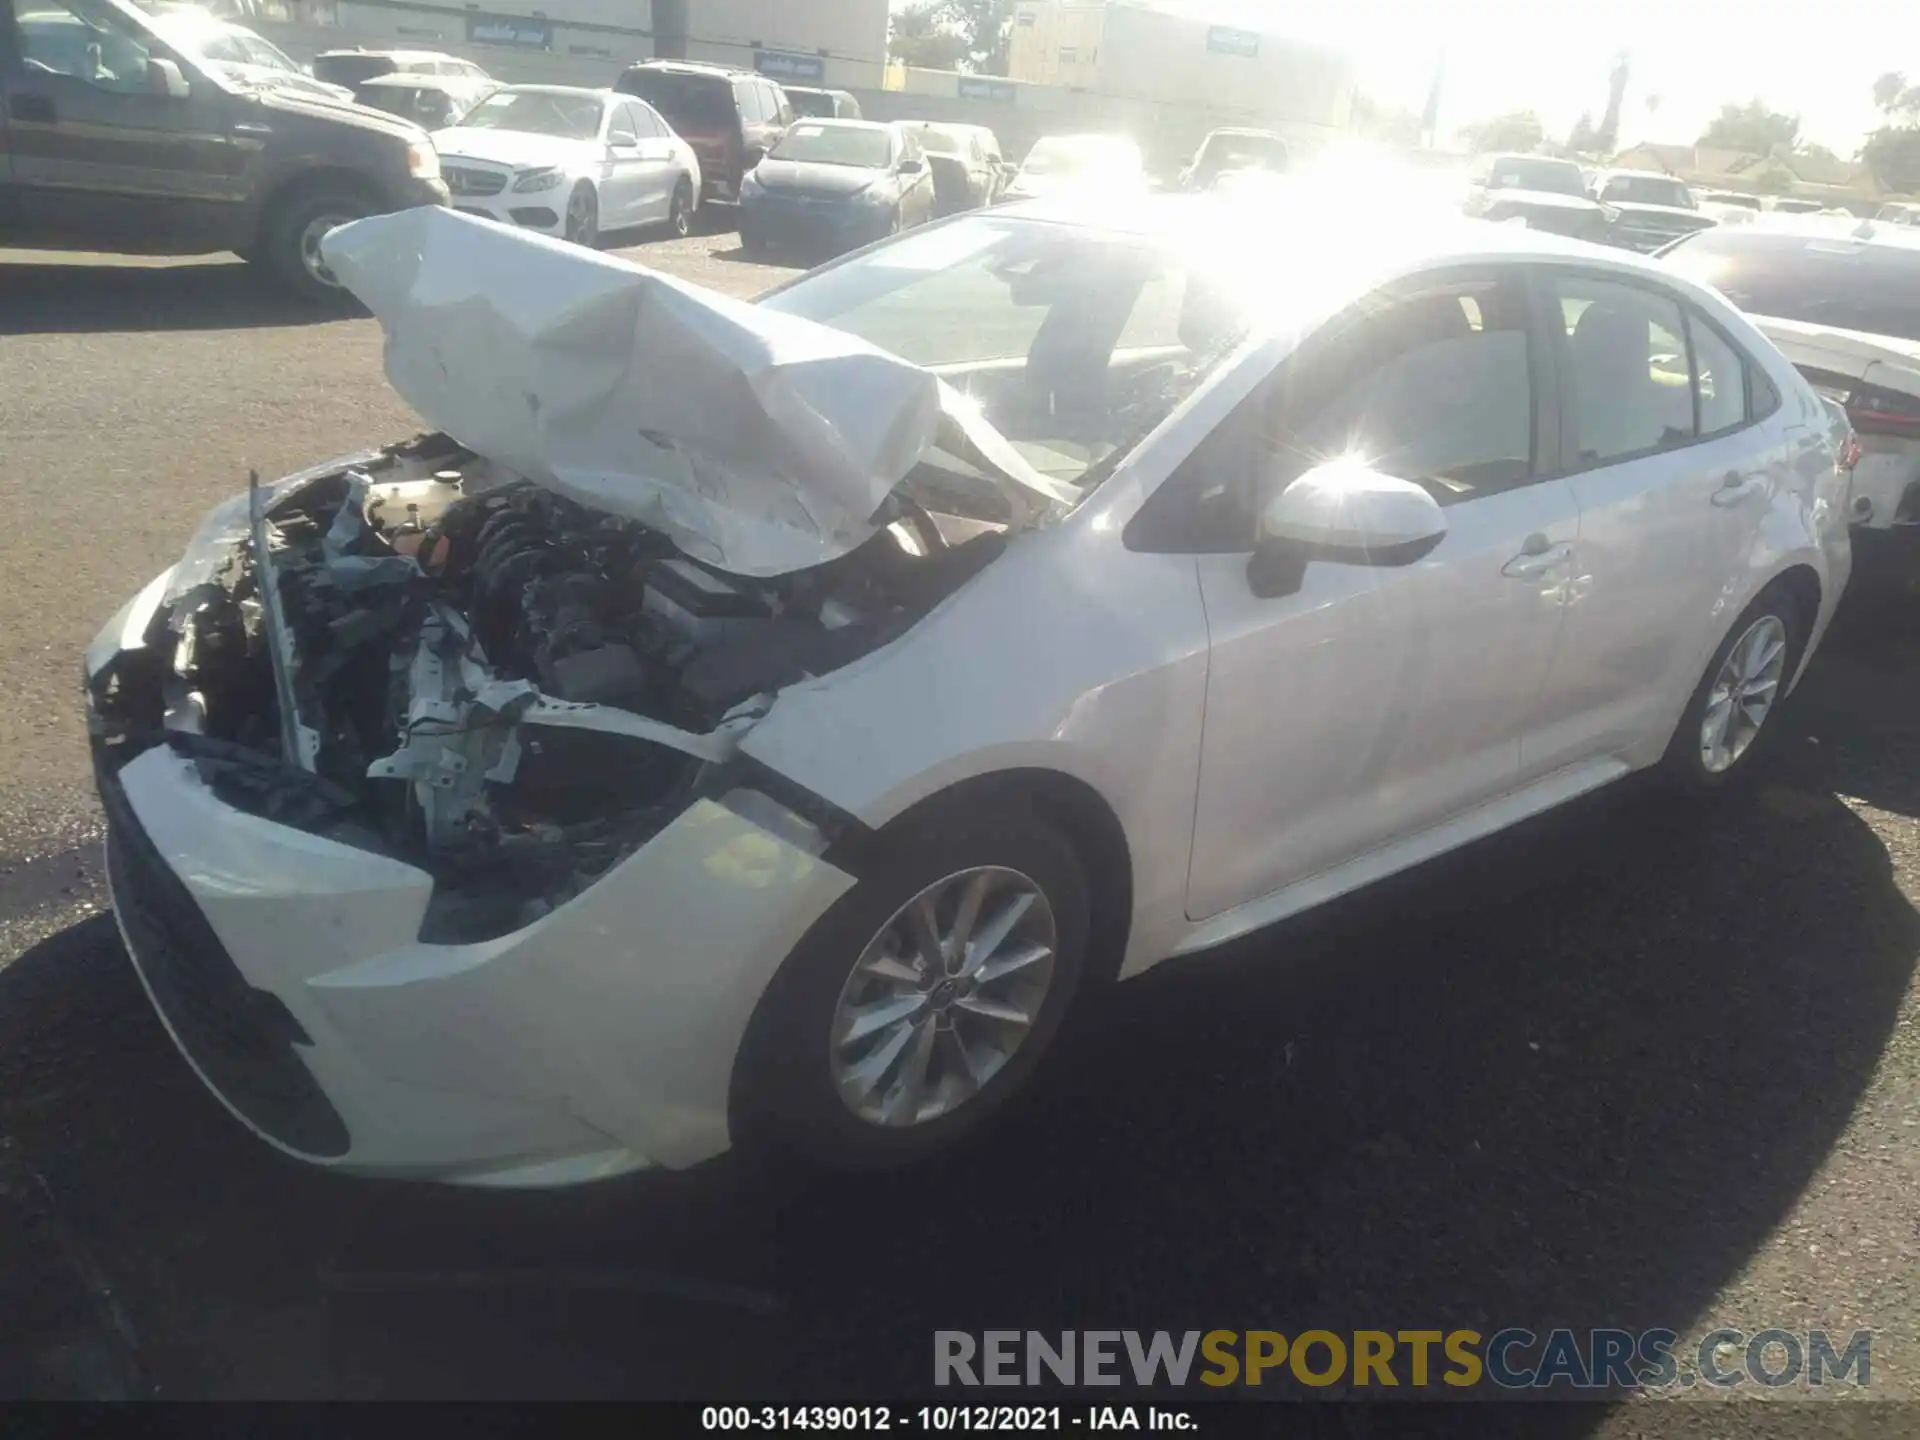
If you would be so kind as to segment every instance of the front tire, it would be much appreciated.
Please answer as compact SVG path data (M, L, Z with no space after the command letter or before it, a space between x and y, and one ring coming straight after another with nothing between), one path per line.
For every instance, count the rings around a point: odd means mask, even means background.
M1796 672L1805 644L1809 624L1793 594L1778 584L1762 594L1736 619L1709 663L1671 741L1663 763L1669 778L1688 791L1716 791L1752 767L1753 761L1777 731L1777 709Z
M563 222L563 239L589 249L597 248L599 233L597 193L591 185L583 182L577 184L569 196Z
M304 300L338 304L348 298L347 293L326 265L320 253L320 243L332 228L372 214L378 208L369 198L352 189L331 184L312 184L297 189L276 205L267 222L260 243L243 254L264 259L284 286Z
M667 227L673 237L683 239L690 237L693 231L693 193L690 181L683 177L677 184L671 199Z
M859 1171L901 1166L950 1147L999 1113L1027 1084L1045 1055L1083 980L1090 914L1089 889L1076 851L1060 833L1019 804L963 803L918 818L884 836L867 873L805 935L761 998L736 1061L731 1105L733 1137L741 1147L826 1170Z

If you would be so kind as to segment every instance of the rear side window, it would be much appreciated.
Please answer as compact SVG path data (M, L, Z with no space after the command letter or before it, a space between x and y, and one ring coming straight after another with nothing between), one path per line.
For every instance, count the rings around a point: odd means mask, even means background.
M1866 243L1837 226L1830 234L1768 233L1749 227L1719 227L1685 239L1663 254L1665 264L1714 287L1743 312L1910 340L1920 340L1920 246L1894 241Z
M1705 320L1690 312L1688 320L1698 398L1698 429L1703 438L1740 428L1748 419L1746 366L1739 352Z
M1645 290L1601 279L1569 275L1553 282L1558 312L1564 331L1562 374L1578 465L1583 468L1608 464L1688 444L1695 438L1692 389L1684 322L1678 302Z

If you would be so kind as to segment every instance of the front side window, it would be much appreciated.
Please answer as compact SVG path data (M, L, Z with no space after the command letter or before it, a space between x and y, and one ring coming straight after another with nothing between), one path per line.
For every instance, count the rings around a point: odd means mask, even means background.
M251 63L287 73L299 73L299 67L283 52L256 35L243 34L237 37Z
M1526 288L1511 278L1487 277L1415 284L1370 297L1314 334L1194 451L1141 512L1139 537L1146 548L1217 552L1252 550L1261 507L1316 465L1347 457L1360 458L1376 470L1420 484L1444 506L1466 503L1529 484L1541 470L1535 465L1535 414Z
M53 3L49 0L28 0L16 13L20 55L26 69L69 76L106 90L151 94L152 86L146 71L151 52L149 39L113 9L79 0Z
M1695 436L1692 387L1682 314L1676 301L1644 289L1586 276L1564 276L1555 282L1556 302L1565 337L1562 372L1578 463L1582 468L1602 465L1691 443Z

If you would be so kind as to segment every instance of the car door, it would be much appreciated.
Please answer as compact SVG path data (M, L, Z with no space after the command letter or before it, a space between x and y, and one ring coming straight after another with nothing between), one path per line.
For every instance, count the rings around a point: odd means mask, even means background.
M1554 474L1557 452L1546 346L1523 280L1509 268L1434 274L1380 291L1307 341L1257 396L1194 457L1188 486L1241 543L1196 545L1211 655L1187 913L1202 920L1429 829L1514 788L1521 753L1560 635L1579 514L1569 485ZM1398 566L1312 562L1295 594L1262 599L1248 582L1250 531L1261 504L1316 464L1347 453L1426 487L1442 504L1449 531L1427 556ZM1206 521L1198 533L1220 535L1220 522Z
M629 101L626 106L639 141L640 160L637 172L638 196L638 223L650 224L665 221L670 213L672 195L680 173L674 158L674 138L670 128L651 107L640 101Z
M22 240L137 250L221 249L233 243L246 183L238 154L227 131L231 97L135 20L98 0L33 0L32 9L0 29L0 100L5 106L9 158L18 198L16 233Z
M1547 711L1527 750L1527 764L1547 768L1591 755L1628 753L1660 739L1697 681L1703 641L1728 627L1773 493L1784 480L1788 457L1769 449L1765 431L1750 426L1745 364L1736 346L1678 294L1651 278L1554 267L1538 276L1563 394L1563 464L1583 516L1565 646L1544 700Z
M930 165L916 135L905 129L897 132L894 166L900 191L900 211L903 228L923 224L933 218L935 207L935 185Z
M603 229L630 228L645 221L646 162L637 123L637 114L624 102L608 104L603 125L605 156L601 167L600 200Z

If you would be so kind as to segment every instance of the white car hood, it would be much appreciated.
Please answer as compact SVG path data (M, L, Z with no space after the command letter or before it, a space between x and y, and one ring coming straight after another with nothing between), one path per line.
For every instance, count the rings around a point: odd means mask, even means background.
M471 159L514 168L555 167L577 167L590 164L600 156L601 148L598 144L524 132L481 128L451 127L434 132L430 137L437 152L443 157Z
M496 464L583 503L654 526L691 556L736 573L766 576L814 566L847 552L876 532L875 513L934 438L942 418L942 386L932 373L835 329L734 300L630 263L438 207L421 207L339 226L322 242L325 261L385 329L385 369L392 386L428 422Z

